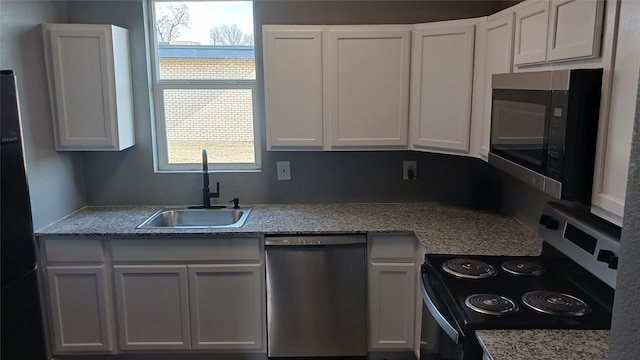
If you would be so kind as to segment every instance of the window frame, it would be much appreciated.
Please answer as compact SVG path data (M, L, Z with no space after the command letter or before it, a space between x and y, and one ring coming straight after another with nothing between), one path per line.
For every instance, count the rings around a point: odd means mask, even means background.
M202 171L202 163L169 163L167 131L165 113L164 90L188 90L192 89L201 90L250 90L252 95L253 136L254 162L250 163L221 163L211 162L211 156L208 164L209 172L257 172L261 170L261 143L262 137L260 124L259 99L257 72L257 61L254 54L254 66L256 66L256 78L252 80L240 79L203 79L187 80L171 79L161 80L160 73L155 6L155 3L168 2L226 1L224 0L147 0L148 8L148 27L150 43L151 77L151 86L154 114L152 114L152 140L154 167L155 173L189 173ZM235 0L239 1L251 1L254 13L255 9L253 0ZM255 16L254 18L254 40L255 38Z

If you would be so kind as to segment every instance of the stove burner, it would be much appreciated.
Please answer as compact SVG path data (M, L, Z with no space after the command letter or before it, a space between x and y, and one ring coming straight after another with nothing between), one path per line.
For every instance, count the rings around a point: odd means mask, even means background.
M544 273L544 268L540 265L536 263L530 261L524 260L510 260L502 263L501 266L502 269L507 272L516 275L520 275L535 276L540 275Z
M533 291L524 294L522 297L522 301L525 305L538 312L554 315L569 317L577 317L582 316L590 312L589 306L581 300L573 296L557 292L549 291Z
M443 270L448 273L457 277L472 279L478 279L490 277L496 275L496 270L490 265L478 260L462 258L455 258L445 262L442 266Z
M509 299L498 295L490 294L475 294L465 298L465 305L469 308L480 313L497 316L506 315L517 311L518 309L517 305Z

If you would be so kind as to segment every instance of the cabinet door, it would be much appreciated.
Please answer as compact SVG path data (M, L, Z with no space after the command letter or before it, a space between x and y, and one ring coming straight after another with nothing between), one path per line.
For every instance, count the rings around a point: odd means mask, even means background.
M57 150L119 150L132 146L134 142L132 105L128 39L128 30L108 25L46 24L43 29L45 37L47 68L49 74L50 94L54 119L54 133Z
M329 30L330 70L330 145L331 149L359 148L406 148L407 144L410 49L410 29L403 27L395 29L383 28Z
M581 58L597 57L599 53L604 4L604 0L551 0L550 5L547 61Z
M498 18L487 21L486 28L486 44L485 99L481 145L479 152L481 157L487 160L490 143L491 115L492 99L492 88L491 83L493 74L506 73L510 73L512 68L513 46L513 31L514 13L509 13Z
M321 28L290 29L286 30L276 27L263 26L264 45L265 101L266 115L267 149L271 150L299 148L304 149L323 149L323 66L322 33Z
M619 31L616 48L615 61L612 71L611 101L605 127L601 127L598 134L598 141L596 153L596 164L594 170L594 190L592 200L592 212L622 227L622 220L624 212L628 172L633 135L633 129L638 93L640 58L640 21L640 1L623 1L620 5Z
M381 349L413 349L414 337L416 274L415 263L373 263L370 267L369 293L370 307L370 346L372 350Z
M260 264L250 265L189 265L189 283L192 336L192 349L262 349L265 329L263 277Z
M59 354L90 351L95 352L107 352L112 350L111 328L112 324L111 317L107 307L105 270L103 266L47 266L48 300L52 323L51 327L54 341L54 353Z
M546 62L547 37L549 14L549 1L532 1L531 4L516 11L514 58L514 65L521 65Z
M174 350L190 348L188 288L187 283L187 265L164 265L162 266L114 266L115 290L119 326L120 350Z
M413 33L411 95L411 148L416 149L434 149L449 152L468 154L469 148L474 52L475 24L430 24L416 27Z

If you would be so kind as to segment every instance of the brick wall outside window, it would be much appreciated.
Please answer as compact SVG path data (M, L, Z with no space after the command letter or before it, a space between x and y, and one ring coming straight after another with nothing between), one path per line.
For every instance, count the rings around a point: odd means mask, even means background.
M253 142L253 104L250 90L242 89L218 90L207 89L203 90L187 89L183 90L165 90L164 95L165 116L168 142L172 143L181 142L223 142L230 143ZM161 79L255 79L255 61L251 59L212 59L190 58L161 58L159 62Z

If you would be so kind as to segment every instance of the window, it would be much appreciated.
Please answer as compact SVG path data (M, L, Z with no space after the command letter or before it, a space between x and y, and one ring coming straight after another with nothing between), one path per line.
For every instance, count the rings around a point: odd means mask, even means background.
M202 171L202 149L208 149L209 168L215 171L254 170L259 169L260 159L259 127L256 112L256 77L254 44L253 1L173 1L149 0L151 5L150 29L152 33L155 70L153 76L153 89L155 105L155 159L157 172Z

